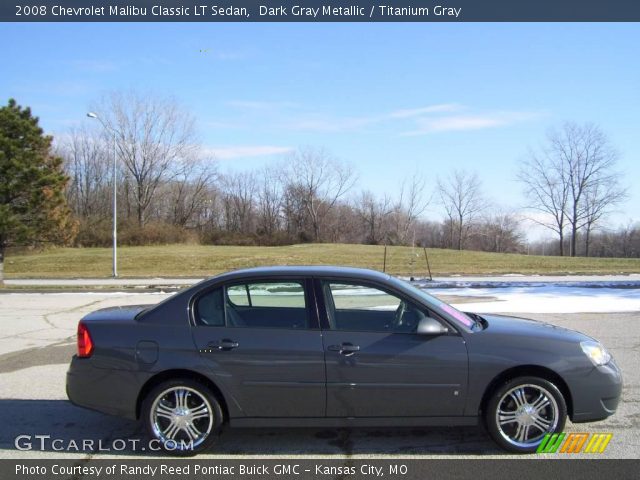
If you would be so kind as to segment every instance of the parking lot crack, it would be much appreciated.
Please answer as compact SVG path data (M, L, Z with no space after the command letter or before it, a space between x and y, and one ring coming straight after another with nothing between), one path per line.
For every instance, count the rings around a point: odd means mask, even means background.
M54 329L61 329L49 318L58 315L68 313L73 313L84 308L92 306L100 303L104 301L103 299L99 299L94 301L77 306L69 309L65 309L48 313L43 315L43 320Z

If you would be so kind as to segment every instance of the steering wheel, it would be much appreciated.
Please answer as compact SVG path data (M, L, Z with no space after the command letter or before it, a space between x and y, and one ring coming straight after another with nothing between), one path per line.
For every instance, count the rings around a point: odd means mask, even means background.
M407 305L402 299L395 312L393 327L393 330L397 330L401 328L402 326L402 322L404 314L405 313L407 308Z

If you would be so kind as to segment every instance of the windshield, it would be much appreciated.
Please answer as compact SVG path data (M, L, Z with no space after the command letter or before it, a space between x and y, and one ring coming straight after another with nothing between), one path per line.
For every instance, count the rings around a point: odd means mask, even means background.
M397 282L402 285L402 288L409 289L423 300L428 306L432 307L437 311L445 313L447 318L451 318L458 322L467 328L472 328L476 323L470 316L458 310L452 306L427 293L426 291L417 287L410 282L401 280L391 277L392 280Z

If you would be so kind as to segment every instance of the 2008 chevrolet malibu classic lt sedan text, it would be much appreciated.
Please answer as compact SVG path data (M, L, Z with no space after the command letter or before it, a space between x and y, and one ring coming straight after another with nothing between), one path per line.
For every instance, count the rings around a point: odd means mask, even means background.
M336 267L267 267L231 272L206 280L154 306L107 308L88 314L78 324L78 353L73 357L67 376L67 393L73 404L145 422L150 436L175 453L200 452L211 445L222 427L292 426L325 427L472 425L482 421L497 444L512 452L534 452L546 434L563 431L567 415L574 423L601 420L615 413L623 384L618 367L602 345L584 334L531 320L461 312L404 281L374 271Z

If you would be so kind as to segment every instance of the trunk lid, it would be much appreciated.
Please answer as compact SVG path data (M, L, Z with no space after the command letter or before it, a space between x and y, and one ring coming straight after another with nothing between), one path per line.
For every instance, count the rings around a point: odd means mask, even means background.
M133 321L141 313L153 307L155 305L131 305L127 306L119 306L100 309L87 314L83 317L82 321L94 322L107 321Z

